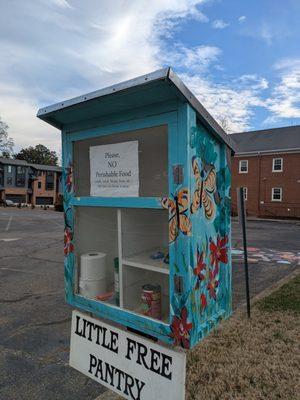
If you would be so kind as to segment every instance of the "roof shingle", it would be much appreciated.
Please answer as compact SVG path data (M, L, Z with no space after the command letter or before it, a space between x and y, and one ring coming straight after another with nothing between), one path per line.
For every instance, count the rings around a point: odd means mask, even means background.
M236 142L237 146L236 154L243 153L275 152L278 151L287 151L300 150L300 125L294 126L284 127L262 130L248 132L238 133L230 135L232 139Z

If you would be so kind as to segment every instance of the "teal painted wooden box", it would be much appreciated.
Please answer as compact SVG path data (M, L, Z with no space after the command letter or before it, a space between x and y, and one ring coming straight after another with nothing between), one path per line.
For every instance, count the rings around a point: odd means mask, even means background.
M147 75L38 110L38 117L61 130L63 154L65 230L64 239L66 300L72 306L144 333L170 344L190 348L197 344L221 320L231 314L231 290L230 157L234 147L232 141L169 67ZM87 267L82 254L101 253L104 267L95 282L84 276ZM95 170L108 157L116 157L108 166L116 166L119 158L125 165L131 165L132 170ZM154 294L144 297L147 283L159 287L156 299ZM115 181L109 173L119 174ZM116 150L124 146L124 155ZM128 154L127 148L135 149Z

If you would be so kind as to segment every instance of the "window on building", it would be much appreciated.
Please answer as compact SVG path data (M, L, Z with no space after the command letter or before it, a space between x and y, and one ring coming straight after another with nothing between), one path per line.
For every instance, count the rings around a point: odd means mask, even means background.
M274 201L282 201L282 188L280 187L274 187L276 188L272 188L272 196L271 200Z
M239 163L239 173L248 173L248 160L240 160Z
M16 173L16 186L22 187L25 186L26 174L26 168L22 166L17 166Z
M283 159L281 158L273 158L273 161L272 172L282 172L283 170Z
M13 166L9 165L7 167L7 172L10 173L12 172L12 167Z
M54 188L54 172L50 171L47 171L46 174L46 190L53 190Z
M42 187L42 183L40 182L38 182L38 189L41 189Z
M38 176L42 176L43 172L42 174L42 171L38 171Z
M247 187L243 187L244 200L247 201L248 197L248 188Z
M7 177L7 183L8 185L12 185L12 177Z

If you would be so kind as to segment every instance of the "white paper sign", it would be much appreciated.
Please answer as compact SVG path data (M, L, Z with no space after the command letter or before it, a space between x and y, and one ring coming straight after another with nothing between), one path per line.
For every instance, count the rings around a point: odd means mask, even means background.
M107 145L93 146L90 147L90 180L91 184L90 191L90 196L111 197L131 197L139 195L139 178L138 155L138 141L132 141Z
M97 319L89 317L77 311L73 311L72 318L70 358L70 365L79 371L127 399L134 400L156 400L160 399L177 400L184 400L185 394L186 354L182 351L170 349L123 330L114 327Z

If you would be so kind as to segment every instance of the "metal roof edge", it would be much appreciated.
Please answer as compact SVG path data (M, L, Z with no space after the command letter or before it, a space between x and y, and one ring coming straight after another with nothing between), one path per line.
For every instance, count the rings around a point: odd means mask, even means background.
M236 144L211 115L196 97L188 88L178 76L170 66L168 77L169 79L183 95L190 104L202 118L206 124L210 126L221 139L230 147L233 152L235 152L237 148Z
M196 111L205 124L210 127L213 132L234 152L236 151L236 143L226 133L195 96L172 69L171 67L166 67L153 72L132 79L83 95L42 108L38 109L37 117L60 129L62 128L51 116L52 113L92 100L115 93L118 93L134 87L148 84L151 82L162 80L169 80L174 85L177 90Z
M147 84L154 81L168 78L170 67L166 67L155 71L123 82L100 89L80 96L75 97L65 101L59 102L49 106L38 109L37 116L38 118L43 119L43 116L46 116L53 112L67 108L81 103L111 94L120 92L136 86Z

